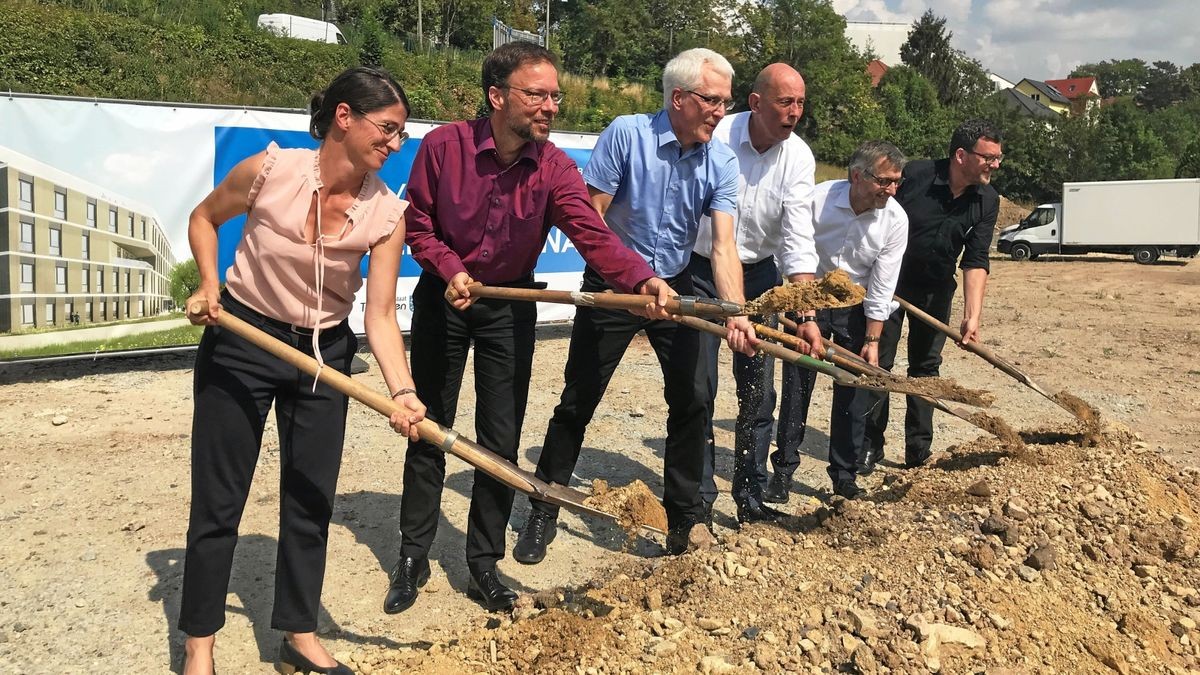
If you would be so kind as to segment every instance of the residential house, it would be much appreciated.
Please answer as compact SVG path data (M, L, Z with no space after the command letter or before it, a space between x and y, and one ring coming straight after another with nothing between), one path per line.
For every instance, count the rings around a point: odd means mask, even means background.
M1095 77L1079 77L1066 79L1048 80L1044 82L1055 89L1070 101L1072 115L1087 114L1100 106L1101 99Z
M1056 89L1045 82L1024 78L1013 88L1038 103L1042 104L1060 115L1067 116L1071 115L1071 101Z
M1060 114L1043 104L1022 93L1017 88L1007 88L995 94L1007 105L1030 117L1047 118L1059 118Z
M866 71L871 80L871 85L873 88L878 87L881 80L889 69L888 65L879 59L874 59L867 64Z

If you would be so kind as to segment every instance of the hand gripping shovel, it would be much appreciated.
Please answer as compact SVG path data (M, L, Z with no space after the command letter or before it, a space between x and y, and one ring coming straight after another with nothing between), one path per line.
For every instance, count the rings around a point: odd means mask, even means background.
M1076 400L1072 395L1062 392L1058 395L1052 395L1040 386L1028 375L981 344L975 342L962 345L962 336L958 331L898 296L892 297L910 314L943 333L962 346L987 361L995 367L1061 407L1086 424L1091 424L1093 420L1087 418L1083 412L1062 400L1067 396ZM1081 405L1087 405L1080 400Z
M855 374L834 364L801 354L792 349L768 342L761 342L758 349L774 357L807 369L830 376L839 384L845 386L876 391L906 394L920 395L920 392L913 391L899 382L888 382L886 378L878 378L881 384L872 384L859 379ZM726 334L725 328L695 317L672 317L676 322L694 329L722 337ZM757 332L759 326L755 324Z
M542 501L546 501L577 512L616 521L616 515L587 506L584 502L588 495L568 487L542 481L530 472L519 468L488 449L429 419L417 423L419 438L464 461L516 490ZM315 359L270 336L227 312L221 312L217 320L219 325L311 376L315 376L319 367ZM390 398L367 387L336 370L326 368L321 370L320 378L336 390L389 417L401 407ZM208 310L206 302L198 301L187 306L189 314L206 314ZM643 529L659 534L666 534L659 529L643 524Z
M871 365L859 356L827 339L823 339L826 360L854 373L887 377L891 377L892 373L880 367ZM1002 434L995 429L996 424L987 424L979 419L979 413L973 413L963 408L949 405L943 400L925 395L915 395L916 397L938 409L961 419L983 430L1003 438ZM756 325L756 331L761 335L793 346L804 341L793 335ZM779 319L782 325L791 330L796 330L797 324L780 315Z
M622 294L607 292L562 291L491 286L475 283L468 286L473 297L528 301L622 310L640 310L655 299L651 296L636 294ZM713 317L726 317L742 314L742 305L729 301L691 296L677 296L667 302L666 311L679 315ZM445 299L452 302L460 296L451 288L446 288Z

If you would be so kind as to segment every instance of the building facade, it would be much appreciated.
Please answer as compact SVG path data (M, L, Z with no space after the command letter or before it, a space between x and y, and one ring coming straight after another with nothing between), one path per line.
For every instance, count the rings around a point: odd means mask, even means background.
M0 333L22 330L118 321L158 315L171 308L169 277L176 260L154 210L80 178L0 146Z

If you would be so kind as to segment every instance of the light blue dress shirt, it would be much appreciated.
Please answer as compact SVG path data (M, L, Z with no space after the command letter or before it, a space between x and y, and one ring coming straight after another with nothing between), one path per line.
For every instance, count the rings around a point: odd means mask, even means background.
M669 278L680 274L686 266L695 243L701 217L714 210L735 215L738 183L738 162L733 150L719 140L697 145L684 154L664 109L654 114L637 114L617 117L601 134L583 173L585 183L614 197L604 219L626 246L641 255L660 277Z

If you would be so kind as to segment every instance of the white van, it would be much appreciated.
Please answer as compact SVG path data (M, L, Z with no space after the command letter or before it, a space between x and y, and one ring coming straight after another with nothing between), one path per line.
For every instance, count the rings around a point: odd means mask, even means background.
M281 36L310 40L334 44L346 44L346 40L338 28L331 23L315 19L287 14L263 14L258 17L257 24L259 28L263 28Z

